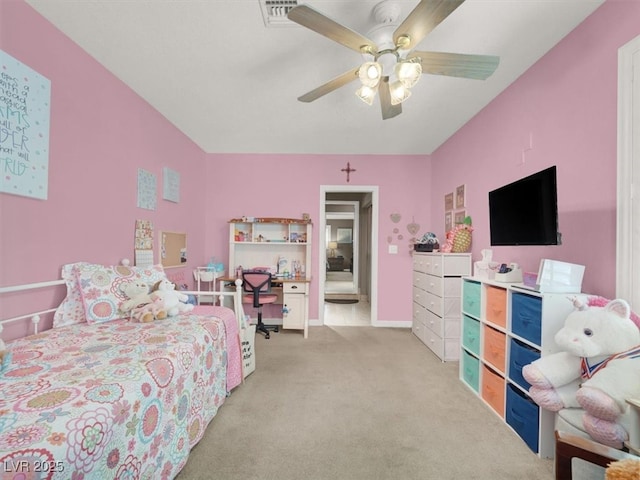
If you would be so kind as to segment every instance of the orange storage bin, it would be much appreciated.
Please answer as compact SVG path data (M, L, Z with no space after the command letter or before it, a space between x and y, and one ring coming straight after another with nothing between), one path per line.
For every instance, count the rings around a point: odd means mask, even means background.
M483 358L498 370L504 374L506 366L506 334L484 324L483 329Z
M485 365L482 366L482 397L491 407L494 411L504 418L505 406L505 379Z
M506 289L492 286L487 286L486 291L486 320L499 326L506 328L507 293Z

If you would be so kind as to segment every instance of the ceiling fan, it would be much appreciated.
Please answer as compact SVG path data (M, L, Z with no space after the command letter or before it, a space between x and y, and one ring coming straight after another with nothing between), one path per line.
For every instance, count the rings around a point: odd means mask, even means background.
M380 98L383 119L393 118L402 112L401 103L409 97L411 89L423 73L485 80L496 70L500 58L496 56L420 51L413 50L430 32L466 0L421 0L401 24L396 29L399 6L391 0L385 0L375 6L373 13L379 24L367 34L372 40L340 24L305 4L294 7L287 14L289 19L363 55L365 62L298 98L301 102L311 102L359 78L361 83L356 95L371 106L377 92Z

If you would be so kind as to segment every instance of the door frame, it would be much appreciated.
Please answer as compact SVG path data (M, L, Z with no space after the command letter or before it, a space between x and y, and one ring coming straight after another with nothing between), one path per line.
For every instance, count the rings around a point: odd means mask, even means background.
M618 114L617 137L617 229L616 252L616 297L626 299L635 310L640 309L640 280L638 276L640 269L640 235L636 235L640 229L640 195L634 185L640 183L640 146L633 141L634 132L640 131L640 80L640 35L618 49ZM634 70L636 80L634 88Z
M326 228L326 210L325 205L327 193L371 193L372 209L371 244L370 286L369 299L371 309L371 325L377 325L378 306L377 303L378 297L377 293L378 287L378 253L379 197L379 187L370 185L356 185L352 186L338 185L320 185L320 199L319 203L320 209L319 218L320 224L318 230L320 233L319 237L318 264L323 269L326 262L326 249L327 247L324 233ZM325 275L319 275L318 290L318 318L321 324L324 325L324 305Z

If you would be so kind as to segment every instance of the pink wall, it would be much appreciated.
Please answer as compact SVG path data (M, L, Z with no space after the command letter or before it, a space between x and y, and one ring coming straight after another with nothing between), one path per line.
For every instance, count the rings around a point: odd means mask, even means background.
M260 155L206 155L142 100L22 1L3 2L2 49L52 80L49 200L42 201L0 193L0 287L57 278L61 264L82 260L111 263L133 255L134 219L152 219L157 229L188 232L189 264L175 273L185 275L213 255L227 263L228 253L227 220L240 215L297 217L307 211L318 225L321 185L378 185L380 194L378 320L411 320L411 258L401 243L399 255L388 255L386 239L397 225L389 220L390 213L402 213L401 230L411 218L421 225L421 233L430 230L443 237L442 197L461 183L467 184L469 213L474 219L474 257L479 259L479 250L488 247L487 191L553 164L558 164L560 219L565 245L558 247L494 248L496 260L516 261L533 271L542 257L587 264L585 290L611 297L614 292L615 258L616 93L617 49L640 32L640 2L610 0L434 154L432 163L428 157ZM135 208L137 168L149 170L160 178L165 165L181 173L181 200L178 205L159 199L156 212ZM311 289L311 319L318 316L317 279ZM47 307L62 300L61 291L41 296ZM12 316L14 308L4 297L1 303L0 317ZM318 275L318 230L314 234L313 272ZM356 170L348 184L341 170L348 160ZM265 203L252 191L265 187L271 194ZM534 147L520 162L531 133ZM23 295L9 297L15 303L24 303Z
M204 257L204 212L202 206L205 182L201 176L205 154L143 100L22 1L3 2L1 22L2 37L1 49L51 80L51 116L49 173L49 195L46 201L0 193L1 238L0 249L0 287L59 278L61 265L81 260L109 264L116 263L125 257L132 259L135 219L153 220L156 230L187 231L190 266L198 265ZM157 175L159 196L156 211L136 208L137 168L142 168ZM181 174L180 204L162 200L162 167L169 167ZM11 316L24 296L13 296L0 299L0 318ZM62 300L63 288L43 292L44 308ZM179 280L186 269L172 271Z
M525 270L537 271L540 259L547 258L587 265L582 290L612 298L615 294L617 87L617 49L640 34L640 2L609 0L432 155L433 166L431 207L432 219L443 215L441 198L463 182L467 187L468 212L474 220L473 248L474 260L480 259L480 249L489 248L488 191L553 165L558 167L559 224L563 237L563 246L535 247L493 247L495 261L519 263ZM522 162L522 151L529 143L530 134L533 147Z
M207 203L210 207L207 212L207 241L212 255L228 264L228 220L243 216L300 218L303 212L310 213L314 223L312 279L310 299L310 319L318 319L318 276L325 268L318 264L320 185L375 185L379 187L378 316L378 321L410 321L412 317L411 270L411 258L408 247L409 234L405 226L413 220L422 226L421 234L432 229L428 200L429 194L430 162L424 156L290 155L221 155L210 155L207 177L209 186ZM399 247L399 254L388 254L387 238L391 234ZM348 162L357 170L351 175L349 184L342 170ZM400 213L403 219L398 225L389 220L391 213ZM398 226L405 239L399 242L392 230ZM262 200L262 194L268 195L268 200Z

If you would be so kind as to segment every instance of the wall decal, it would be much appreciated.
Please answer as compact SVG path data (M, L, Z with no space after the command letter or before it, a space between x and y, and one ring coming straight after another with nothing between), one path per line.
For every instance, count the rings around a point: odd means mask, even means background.
M51 81L6 53L0 50L0 172L0 192L3 192L46 200L48 195L48 175Z

